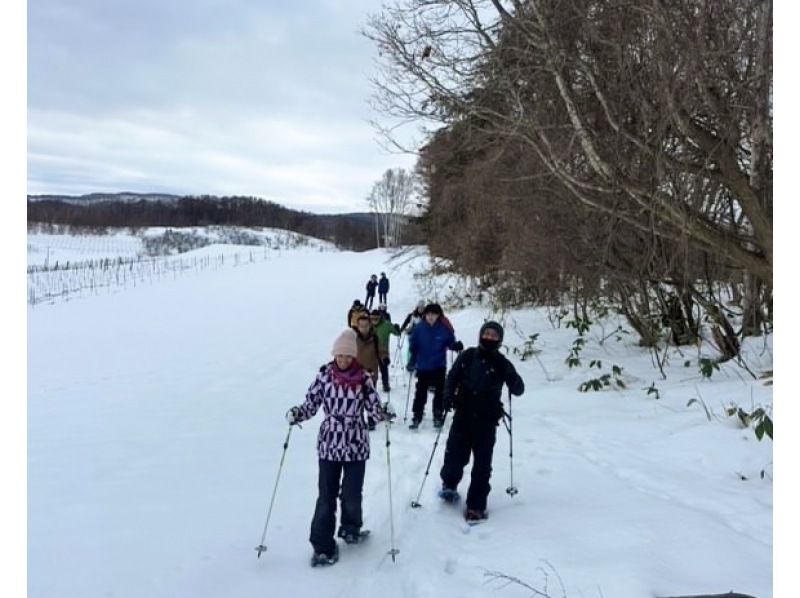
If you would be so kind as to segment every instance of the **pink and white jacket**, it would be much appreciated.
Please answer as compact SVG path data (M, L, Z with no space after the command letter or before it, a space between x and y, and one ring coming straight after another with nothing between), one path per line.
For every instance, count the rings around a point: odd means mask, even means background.
M325 416L319 429L318 442L318 455L320 459L334 461L359 461L368 459L370 454L368 429L364 415L367 410L375 421L386 420L376 391L370 376L357 361L353 360L352 365L347 370L341 371L333 361L322 367L307 392L305 402L299 407L300 411L297 421L304 421L313 417L322 405Z

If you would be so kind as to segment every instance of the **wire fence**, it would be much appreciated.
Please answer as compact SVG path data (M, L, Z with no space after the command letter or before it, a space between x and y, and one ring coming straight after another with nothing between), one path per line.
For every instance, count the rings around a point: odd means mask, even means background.
M106 292L110 292L166 279L175 279L187 273L241 266L271 259L275 250L265 246L242 252L221 254L214 256L137 256L131 259L122 257L75 261L57 262L51 265L32 265L27 267L27 303L32 306Z

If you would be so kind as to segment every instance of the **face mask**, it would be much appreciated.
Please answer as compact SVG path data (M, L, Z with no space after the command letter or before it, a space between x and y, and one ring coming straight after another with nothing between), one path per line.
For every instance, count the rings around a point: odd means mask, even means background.
M489 351L494 351L498 350L501 343L501 340L494 340L483 338L481 338L479 342L480 346L485 349Z

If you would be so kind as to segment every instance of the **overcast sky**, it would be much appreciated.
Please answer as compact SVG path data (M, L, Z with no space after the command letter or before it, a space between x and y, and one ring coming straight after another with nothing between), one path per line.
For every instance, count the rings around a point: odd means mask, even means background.
M385 169L393 167L413 168L414 156L387 153L378 143L378 136L367 121L377 116L367 107L375 48L358 33L369 11L379 10L380 0L28 0L28 193L80 194L98 191L121 191L257 195L291 207L319 212L337 212L366 209L365 197Z

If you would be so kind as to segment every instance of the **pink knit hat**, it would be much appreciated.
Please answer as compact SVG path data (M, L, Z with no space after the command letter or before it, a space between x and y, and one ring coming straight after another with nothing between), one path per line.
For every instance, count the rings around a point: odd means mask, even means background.
M333 356L340 355L348 355L353 357L357 357L357 349L356 334L353 329L348 328L341 333L334 342L331 353Z

